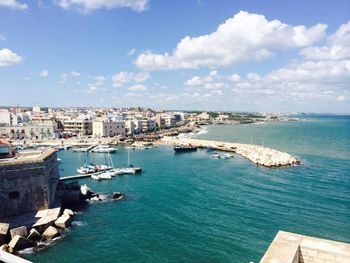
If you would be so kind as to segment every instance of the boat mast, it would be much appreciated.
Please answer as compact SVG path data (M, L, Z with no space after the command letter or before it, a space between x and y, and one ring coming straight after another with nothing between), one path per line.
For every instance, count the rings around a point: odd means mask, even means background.
M129 149L127 150L128 154L128 166L130 166L130 150Z

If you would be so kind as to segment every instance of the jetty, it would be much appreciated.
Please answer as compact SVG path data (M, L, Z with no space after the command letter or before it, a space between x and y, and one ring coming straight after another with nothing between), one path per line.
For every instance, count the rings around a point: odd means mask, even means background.
M162 140L164 143L176 145L176 144L185 145L191 145L195 147L206 148L211 148L215 150L223 151L228 152L233 152L238 154L249 160L255 164L267 167L276 167L289 166L294 165L302 163L294 157L287 153L266 147L257 145L249 144L236 143L215 141L203 140L184 138L168 137L164 137Z

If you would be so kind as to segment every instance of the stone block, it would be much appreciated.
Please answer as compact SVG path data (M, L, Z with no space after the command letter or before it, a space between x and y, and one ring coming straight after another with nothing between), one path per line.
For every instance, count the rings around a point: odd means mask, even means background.
M68 216L72 217L76 214L71 210L69 209L65 209L63 212L63 215L70 215Z
M43 238L47 240L51 240L60 235L59 231L54 227L53 226L49 226L44 232L42 236L43 236Z
M65 228L70 226L72 221L71 217L67 214L63 214L62 216L58 218L55 222L55 225L60 228Z
M0 246L6 243L7 239L8 232L10 227L10 225L6 223L0 223Z
M54 223L58 218L60 214L61 208L56 208L52 209L44 210L46 212L42 212L41 211L40 216L42 216L33 226L39 233L43 233L49 226L54 225Z
M82 185L80 189L81 194L83 197L83 198L87 199L91 197L92 193L91 189L86 185Z
M42 238L40 234L36 229L32 228L29 233L28 237L26 238L32 241L38 241L42 239L40 238Z
M36 243L25 238L19 235L15 235L10 242L9 245L13 250L17 251L22 250L27 248L36 246Z
M9 230L10 225L7 223L0 223L0 235L4 235L6 236Z
M19 226L21 227L14 228L10 230L11 239L12 238L13 238L17 235L21 236L26 238L28 234L27 231L27 227L25 226Z

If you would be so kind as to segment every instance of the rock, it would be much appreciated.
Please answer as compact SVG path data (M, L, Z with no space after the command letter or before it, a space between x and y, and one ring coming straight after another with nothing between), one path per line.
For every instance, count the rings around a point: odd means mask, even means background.
M7 235L10 227L10 225L6 223L0 223L0 246L6 243L7 239Z
M92 192L90 188L86 185L82 185L80 188L81 195L84 197L82 198L89 199L93 193Z
M63 215L70 215L68 216L72 217L76 214L71 210L69 209L65 209L63 212Z
M36 242L31 241L19 235L15 235L12 239L9 244L9 247L16 251L22 250L27 248L36 246Z
M42 235L44 239L49 240L51 240L60 235L59 231L54 227L53 226L49 226L44 232Z
M124 194L120 192L114 192L112 196L113 199L115 200L119 200L123 198L124 196Z
M19 226L21 227L14 228L10 230L10 234L12 239L17 235L24 237L28 237L26 236L28 235L26 226Z
M66 204L75 203L77 203L81 201L81 194L80 190L69 190L67 191L61 195L61 201Z
M4 244L0 246L0 251L7 251L8 247L8 245L6 244Z
M29 233L28 237L26 238L32 241L38 241L42 239L40 238L42 238L40 234L36 229L32 228Z
M54 225L54 223L58 218L60 214L61 210L61 209L59 206L58 208L43 210L38 212L38 215L40 212L40 217L41 217L33 226L39 233L43 233L49 226Z
M71 217L67 214L63 214L62 216L58 218L55 222L55 225L60 228L65 228L70 226L72 221Z

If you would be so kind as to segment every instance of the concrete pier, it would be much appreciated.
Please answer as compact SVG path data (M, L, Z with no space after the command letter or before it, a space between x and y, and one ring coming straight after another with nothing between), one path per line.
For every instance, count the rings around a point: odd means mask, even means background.
M161 140L168 144L179 144L188 145L190 144L197 147L210 147L216 150L231 152L234 152L241 155L255 164L267 167L273 167L290 166L294 164L300 164L300 161L290 155L290 154L266 147L255 145L236 143L214 141L193 139L183 138L169 137L165 137Z
M31 263L31 261L26 260L19 257L15 255L7 253L7 252L0 250L0 262L11 263Z

